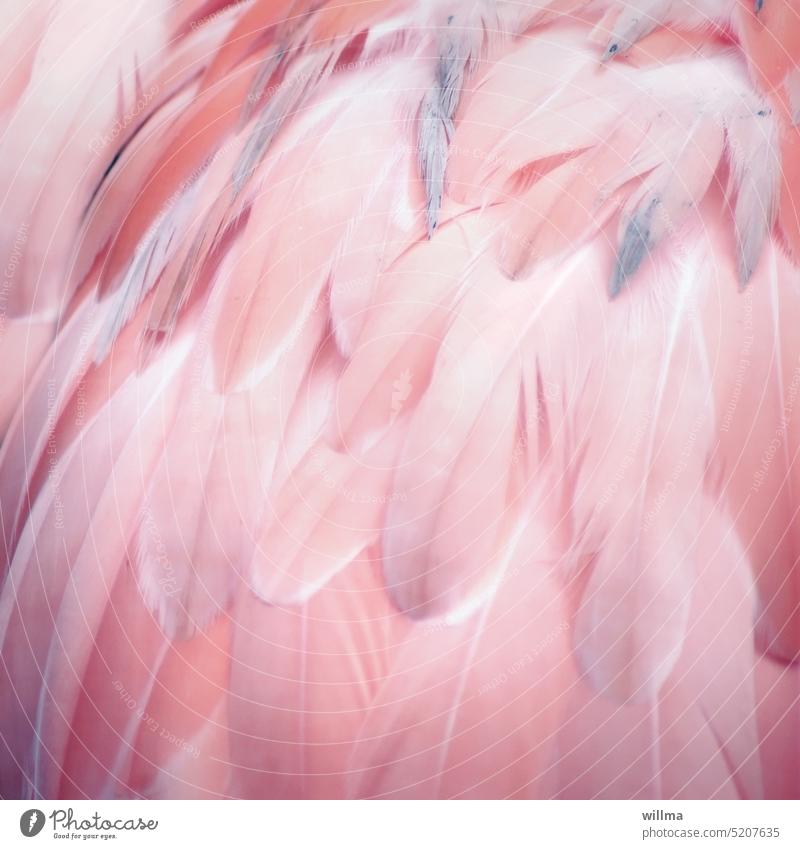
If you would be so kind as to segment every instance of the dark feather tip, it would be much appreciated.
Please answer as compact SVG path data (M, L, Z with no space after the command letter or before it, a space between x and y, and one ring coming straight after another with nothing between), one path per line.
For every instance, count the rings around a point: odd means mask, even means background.
M649 249L650 243L650 227L646 222L635 218L628 224L620 246L614 271L608 287L609 295L612 300L617 297L630 278L634 275L641 265Z
M606 62L612 58L613 56L617 54L619 50L619 46L618 42L614 41L609 44L605 50L601 58L601 62Z

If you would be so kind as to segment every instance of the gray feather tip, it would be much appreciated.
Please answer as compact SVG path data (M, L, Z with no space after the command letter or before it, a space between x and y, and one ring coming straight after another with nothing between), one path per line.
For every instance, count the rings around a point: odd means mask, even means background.
M646 222L635 218L628 224L618 252L616 264L608 288L609 296L612 300L616 298L632 276L637 272L650 248L650 227Z

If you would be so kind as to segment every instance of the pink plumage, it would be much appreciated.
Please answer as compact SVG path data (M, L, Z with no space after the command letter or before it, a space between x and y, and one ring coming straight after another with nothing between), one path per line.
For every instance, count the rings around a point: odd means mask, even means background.
M4 263L0 327L6 377L1 393L0 794L5 797L796 798L800 793L800 549L798 448L800 444L800 218L800 10L795 0L364 0L357 2L35 0L14 6L0 33L0 250Z

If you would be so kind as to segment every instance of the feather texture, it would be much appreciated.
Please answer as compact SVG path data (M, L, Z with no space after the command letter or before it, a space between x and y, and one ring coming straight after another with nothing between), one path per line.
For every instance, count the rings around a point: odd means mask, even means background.
M0 298L0 348L10 369L0 400L0 578L0 795L5 797L732 798L797 796L800 581L797 523L798 373L798 70L800 31L789 0L641 0L305 2L82 2L35 2L0 35L0 204L0 254L7 258Z

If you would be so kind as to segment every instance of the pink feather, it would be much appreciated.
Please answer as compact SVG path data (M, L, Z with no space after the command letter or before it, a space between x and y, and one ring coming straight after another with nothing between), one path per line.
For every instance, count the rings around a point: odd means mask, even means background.
M7 369L0 397L0 794L5 798L797 798L800 704L800 539L797 525L800 370L797 199L800 30L786 0L640 0L543 0L316 2L34 1L0 32L0 349Z

